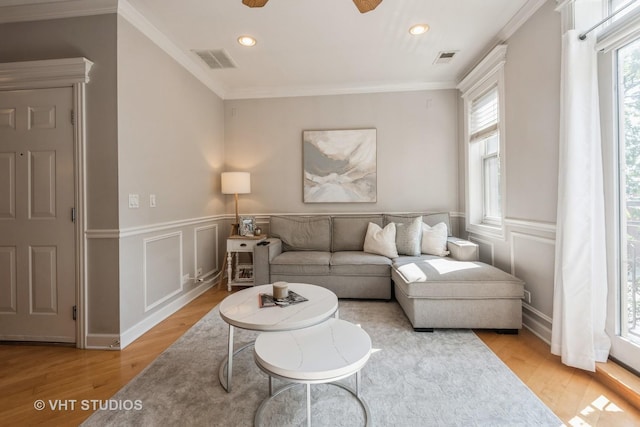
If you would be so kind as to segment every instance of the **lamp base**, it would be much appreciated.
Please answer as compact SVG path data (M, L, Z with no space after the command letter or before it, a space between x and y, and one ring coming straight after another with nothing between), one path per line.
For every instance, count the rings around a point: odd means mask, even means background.
M239 235L239 224L237 223L232 223L231 225L230 234L231 236L238 235Z

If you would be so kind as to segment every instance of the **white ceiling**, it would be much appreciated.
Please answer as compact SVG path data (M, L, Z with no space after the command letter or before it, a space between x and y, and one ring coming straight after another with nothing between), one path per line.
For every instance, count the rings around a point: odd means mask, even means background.
M508 36L542 4L545 0L384 0L375 10L361 15L351 0L270 0L264 8L248 8L238 0L120 0L118 9L128 19L156 39L157 30L168 38L161 45L196 75L226 99L238 98L424 89L453 87L492 45ZM211 70L193 53L192 49L222 49L226 50L237 65L236 69ZM18 5L52 3L73 9L74 0L0 0L0 10L14 11ZM425 35L411 36L407 30L415 23L427 23L432 28ZM258 42L256 46L249 48L241 46L235 40L244 33L254 36ZM449 64L433 64L440 51L458 51ZM110 0L83 0L85 5L91 2L105 6Z

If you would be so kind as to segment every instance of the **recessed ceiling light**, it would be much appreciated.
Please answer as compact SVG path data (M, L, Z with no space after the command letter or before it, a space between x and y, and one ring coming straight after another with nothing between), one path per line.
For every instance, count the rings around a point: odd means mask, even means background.
M250 47L255 45L256 43L256 39L252 37L247 35L243 35L238 38L238 43L244 46Z
M419 35L424 33L428 31L430 27L426 24L417 24L410 27L409 32L410 34L415 35Z

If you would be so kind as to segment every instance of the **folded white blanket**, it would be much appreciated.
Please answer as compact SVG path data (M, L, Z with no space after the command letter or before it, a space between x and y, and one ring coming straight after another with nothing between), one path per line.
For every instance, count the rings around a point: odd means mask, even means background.
M397 268L398 271L403 277L407 283L420 282L425 282L427 279L426 274L414 263L410 263L401 266Z

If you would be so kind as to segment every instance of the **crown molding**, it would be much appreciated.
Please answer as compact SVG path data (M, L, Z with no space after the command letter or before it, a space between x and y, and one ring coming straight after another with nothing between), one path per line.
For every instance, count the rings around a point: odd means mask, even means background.
M528 0L486 46L483 54L479 55L479 58L484 58L490 55L491 53L486 54L489 50L489 48L498 46L505 43L516 31L530 19L533 15L547 0ZM480 63L476 62L477 63L458 76L462 76L458 80L460 85L473 71Z
M227 90L222 84L214 79L200 64L195 61L195 58L190 56L183 51L171 40L148 20L126 0L119 0L118 4L117 13L121 16L170 56L202 83L221 98L226 99L225 97Z
M294 87L254 88L232 89L227 92L225 99L230 100L251 99L274 98L316 96L358 94L373 93L396 92L405 92L427 90L432 90L455 89L457 84L453 81L445 81L443 82L424 82L402 83L395 83L375 85L359 85L361 86L347 85L340 86Z
M5 23L57 19L82 16L116 13L118 6L118 0L58 0L46 2L35 2L27 4L10 0L0 0L0 23Z
M509 21L498 34L498 36L501 41L505 41L511 37L520 27L530 19L533 15L547 0L528 0Z

